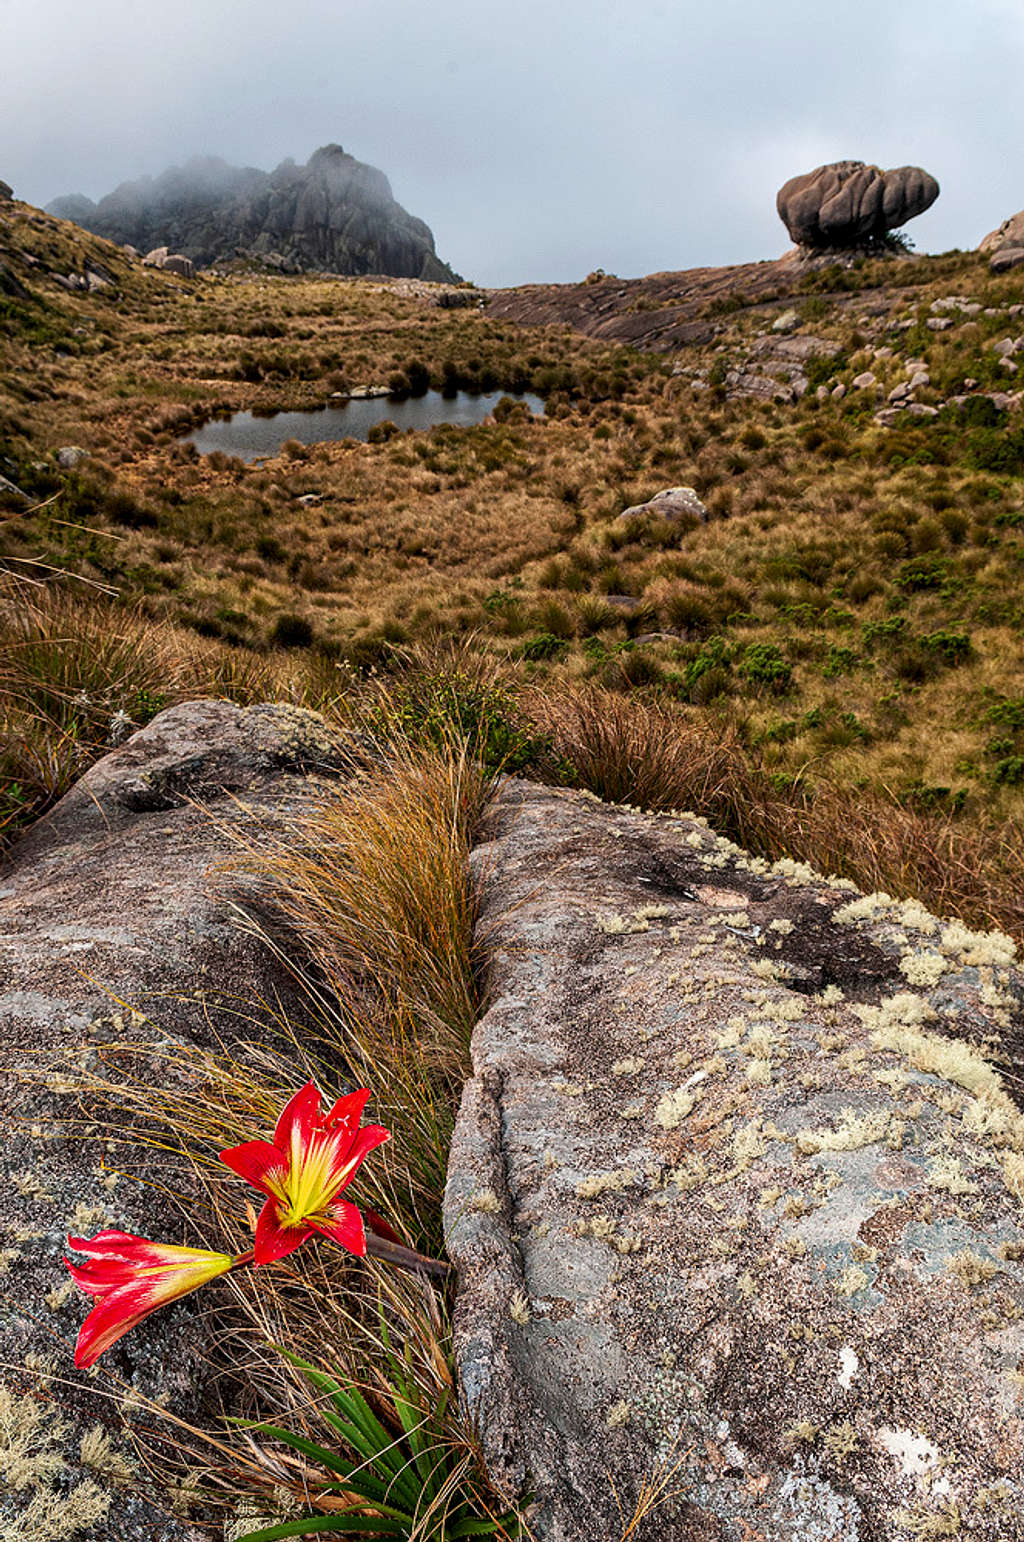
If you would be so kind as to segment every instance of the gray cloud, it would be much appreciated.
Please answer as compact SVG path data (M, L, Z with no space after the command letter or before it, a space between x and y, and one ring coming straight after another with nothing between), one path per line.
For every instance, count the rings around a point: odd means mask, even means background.
M887 166L919 162L939 178L943 195L909 230L923 251L967 247L1024 203L1024 169L1017 164L1024 114L1019 82L1024 55L1024 7L1015 0L842 0L778 0L770 7L752 0L520 0L516 6L458 0L436 7L398 0L383 8L339 0L178 0L173 8L140 7L135 0L0 0L5 60L0 175L36 204L75 190L97 197L121 181L203 153L265 168L333 140L388 173L398 199L433 227L440 255L469 276L488 284L579 278L598 265L622 275L775 256L788 240L774 210L774 191L788 176L830 159L855 156Z

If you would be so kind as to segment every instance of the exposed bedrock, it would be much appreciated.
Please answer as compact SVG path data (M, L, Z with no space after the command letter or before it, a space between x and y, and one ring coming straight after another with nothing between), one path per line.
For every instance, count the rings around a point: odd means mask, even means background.
M908 166L886 171L859 161L840 161L791 178L777 193L777 210L792 239L801 247L836 248L864 245L877 240L929 209L941 191L935 178L921 168Z
M530 1523L539 1542L619 1538L650 1487L665 1479L655 1512L629 1533L636 1541L895 1542L944 1535L1008 1542L1024 1539L1024 1119L976 1043L995 1039L1019 1069L1022 984L1008 939L938 922L923 910L820 879L798 864L753 861L691 818L646 816L578 795L509 783L475 862L484 887L483 927L493 951L490 1007L473 1035L473 1065L453 1143L445 1209L449 1248L459 1270L454 1342L463 1397L478 1420L490 1472L511 1493L533 1493Z
M118 1139L131 1118L100 1107L86 1130L74 1084L91 1071L116 1076L122 1053L143 1085L188 1081L185 1055L272 1033L276 1009L301 1024L306 1015L292 981L269 949L239 927L231 899L245 897L244 885L215 871L240 855L232 837L290 820L321 778L338 776L349 761L318 716L292 707L238 707L208 700L170 708L95 766L20 843L0 871L0 1090L4 1109L0 1191L0 1536L15 1539L73 1537L81 1542L191 1542L214 1535L170 1514L151 1478L137 1469L122 1418L146 1418L123 1397L126 1390L161 1402L172 1415L202 1421L214 1327L207 1309L218 1286L155 1315L107 1352L94 1375L72 1368L74 1339L91 1303L71 1285L61 1261L67 1232L89 1235L110 1226L171 1242L220 1247L220 1239L185 1230L190 1180L161 1151ZM165 1050L184 1050L171 1074Z

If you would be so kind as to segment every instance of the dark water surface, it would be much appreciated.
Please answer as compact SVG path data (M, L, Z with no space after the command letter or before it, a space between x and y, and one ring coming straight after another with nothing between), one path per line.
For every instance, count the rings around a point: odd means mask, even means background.
M184 439L194 444L201 455L218 450L247 462L278 454L283 443L292 438L306 444L354 438L365 441L374 425L389 419L401 429L427 430L442 423L468 427L480 423L505 395L527 404L534 415L544 415L543 399L531 393L520 395L504 392L476 393L460 392L450 398L432 390L421 396L397 400L393 398L356 399L307 411L282 412L259 416L244 411L223 419L212 419Z

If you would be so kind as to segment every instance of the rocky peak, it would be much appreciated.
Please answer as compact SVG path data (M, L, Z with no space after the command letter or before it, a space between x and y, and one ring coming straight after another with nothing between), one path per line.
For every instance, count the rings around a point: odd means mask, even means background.
M332 143L315 151L304 167L287 158L271 172L233 166L218 157L196 157L157 176L123 183L96 204L78 194L55 200L46 212L74 221L92 232L145 251L161 247L183 254L198 266L241 258L263 262L282 271L327 271L348 274L378 273L450 282L456 275L437 257L430 228L396 202L386 175Z

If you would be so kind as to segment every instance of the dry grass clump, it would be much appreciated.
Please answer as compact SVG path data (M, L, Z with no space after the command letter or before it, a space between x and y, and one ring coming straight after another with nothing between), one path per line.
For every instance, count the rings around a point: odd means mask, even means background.
M323 666L305 656L295 663L281 655L261 655L225 645L148 616L139 605L121 605L57 578L42 585L0 571L0 847L57 801L98 757L108 752L165 707L196 697L223 697L243 705L275 698L330 707L347 683L335 669L329 679Z
M1016 822L982 825L913 810L877 792L854 792L820 782L776 781L755 761L735 730L724 723L718 732L708 719L639 698L584 685L529 697L537 725L550 737L553 756L570 766L577 780L603 798L656 810L690 810L707 818L714 829L754 854L773 860L786 856L805 861L823 873L849 878L865 891L885 890L899 897L917 897L938 914L955 916L974 926L993 926L1024 939L1024 832Z

